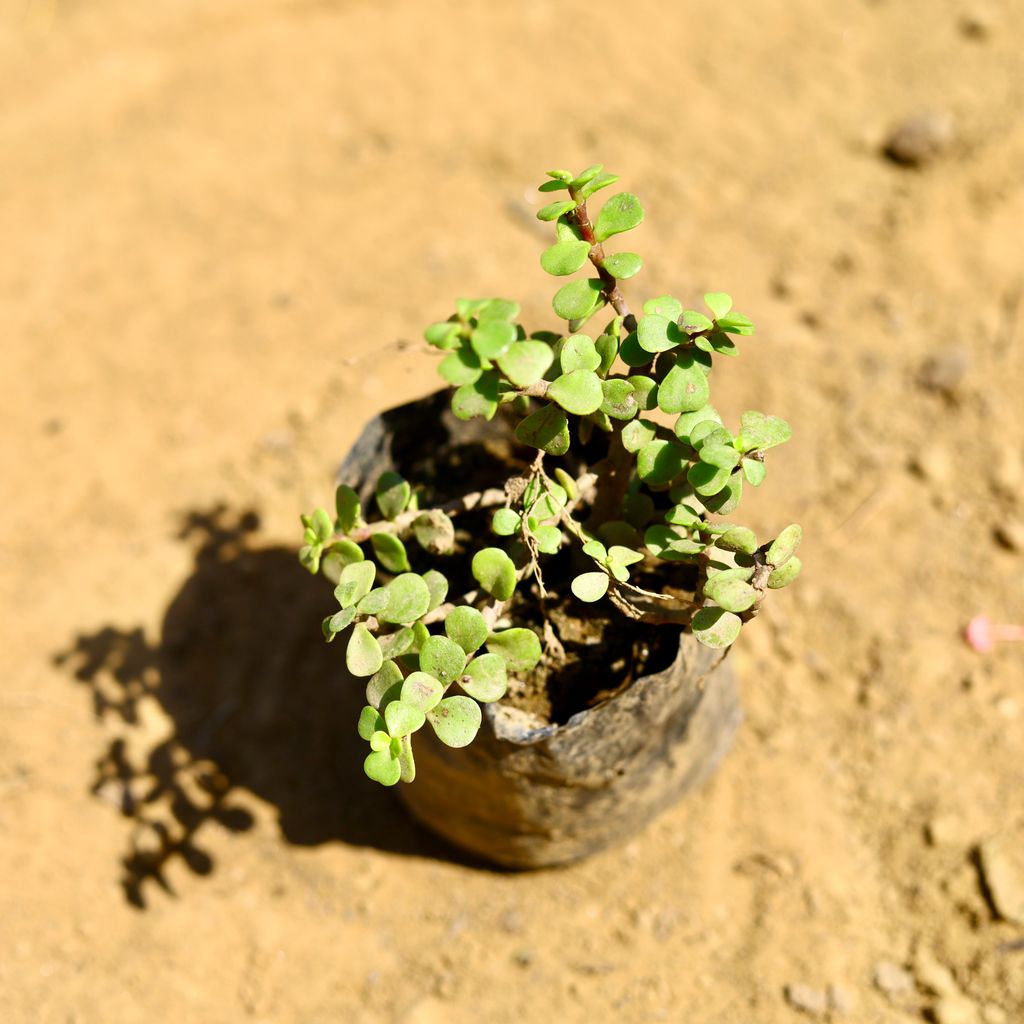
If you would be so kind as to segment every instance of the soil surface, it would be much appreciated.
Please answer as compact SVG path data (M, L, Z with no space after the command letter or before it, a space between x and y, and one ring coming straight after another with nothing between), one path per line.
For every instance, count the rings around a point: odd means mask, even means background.
M209 2L10 0L0 6L0 437L0 601L0 1006L5 1024L157 1021L448 1024L537 1021L780 1024L797 1020L1014 1024L1024 1021L1024 646L1005 643L981 656L960 639L973 614L1021 622L1024 533L1024 176L1024 5L1007 0L739 0L726 4L221 0ZM739 360L715 370L715 403L731 423L750 406L786 416L796 437L770 459L768 483L743 506L762 535L796 519L805 525L805 578L746 630L735 656L748 716L736 748L712 783L621 848L561 871L505 875L468 862L410 824L395 799L361 777L352 685L318 628L331 594L296 565L297 513L328 499L336 464L373 412L432 390L435 360L417 342L423 325L448 314L458 294L518 297L529 324L552 327L551 282L537 263L549 231L534 220L540 171L601 160L643 199L649 218L629 241L647 262L631 296L727 289L759 326Z

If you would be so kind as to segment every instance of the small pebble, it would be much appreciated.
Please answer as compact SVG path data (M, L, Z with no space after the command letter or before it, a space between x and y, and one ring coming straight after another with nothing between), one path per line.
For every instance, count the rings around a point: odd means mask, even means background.
M1005 549L1012 552L1019 552L1024 549L1024 522L1015 519L1011 519L997 525L994 531L994 536L997 542Z
M956 814L946 813L937 816L929 821L925 827L925 833L928 843L933 846L950 846L968 843L969 839L963 822Z
M964 13L959 19L958 26L961 33L964 37L979 42L988 39L994 32L995 24L992 12L984 8L977 8Z
M915 474L926 481L940 485L944 485L950 482L953 475L952 464L948 451L942 448L934 447L926 447L911 458L910 467Z
M891 130L883 146L883 154L893 162L906 167L919 167L932 162L950 148L955 140L954 122L949 114L942 112L925 112L905 118Z
M952 972L940 961L931 950L926 947L920 947L917 952L914 963L914 974L920 987L931 994L938 996L959 996L961 993Z
M1002 919L1024 926L1024 836L1012 836L1008 833L1001 833L981 843L979 861L985 887L995 910Z
M936 1024L978 1024L979 1019L978 1010L975 1004L962 995L942 997L932 1009L932 1014Z
M949 398L955 397L956 392L970 366L970 360L967 351L963 347L952 346L941 350L930 356L921 366L917 379L919 386L925 390L939 393Z
M875 965L873 976L873 982L878 989L891 998L904 996L914 991L914 980L911 974L901 966L889 960L882 960Z
M835 984L830 984L827 989L828 1003L834 1014L841 1016L848 1016L852 1014L854 1006L853 999L850 993L844 988Z
M830 1007L826 992L801 983L790 983L785 986L784 993L787 1002L796 1009L813 1017L824 1017Z

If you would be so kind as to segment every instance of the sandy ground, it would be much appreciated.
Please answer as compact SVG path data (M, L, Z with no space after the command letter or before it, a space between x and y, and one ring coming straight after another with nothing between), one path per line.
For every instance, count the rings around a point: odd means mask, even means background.
M0 1015L6 1024L157 1021L786 1023L813 1015L834 1021L1017 1024L1024 1020L1024 924L999 917L977 851L1000 849L1003 903L1024 890L1024 690L1020 646L976 656L959 638L971 614L1022 621L1024 252L1024 6L1011 0L739 0L721 4L275 0L5 0L0 21L0 603ZM548 166L581 167L599 159L620 174L649 210L634 244L648 262L633 294L728 289L760 331L716 380L716 403L731 417L750 405L786 415L796 429L748 514L765 531L798 518L806 525L806 579L746 632L737 655L748 718L737 747L712 785L620 848L563 871L497 874L451 856L360 775L337 652L318 640L318 614L329 596L294 565L298 511L326 500L336 464L370 414L434 387L432 358L411 342L460 295L514 294L535 326L551 324L533 189ZM927 110L953 118L954 137L925 167L902 169L879 154L891 125Z

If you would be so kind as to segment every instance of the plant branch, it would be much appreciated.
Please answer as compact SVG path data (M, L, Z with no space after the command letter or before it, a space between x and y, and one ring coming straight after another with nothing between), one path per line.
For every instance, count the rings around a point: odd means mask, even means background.
M589 258L599 275L605 297L618 315L624 318L624 325L628 333L636 329L636 320L618 286L618 281L604 266L605 255L602 243L597 240L587 208L586 199L581 197L578 192L570 188L569 193L571 198L579 204L572 213L583 237L590 245Z

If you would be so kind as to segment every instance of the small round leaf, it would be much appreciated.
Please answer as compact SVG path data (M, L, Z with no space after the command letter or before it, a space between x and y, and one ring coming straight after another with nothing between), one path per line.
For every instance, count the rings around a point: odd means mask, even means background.
M421 576L407 571L397 576L383 588L387 597L387 604L378 616L384 622L408 625L425 615L429 609L430 593L427 583Z
M606 594L609 584L609 579L606 573L596 571L581 574L575 577L571 584L572 593L583 602L595 602Z
M420 670L428 673L447 685L461 675L466 661L466 654L459 645L447 637L433 635L429 637L423 644L419 654Z
M557 242L543 253L540 260L542 268L548 273L554 276L564 276L575 273L587 262L590 246L589 242L578 240L568 240Z
M560 288L553 298L552 303L556 315L563 319L573 321L586 319L598 306L602 300L602 282L598 279L583 279L572 281Z
M478 701L486 703L498 700L505 694L507 686L507 673L505 660L500 655L487 653L474 658L466 668L460 682L464 691Z
M353 629L346 650L346 666L351 675L358 677L368 677L374 675L381 667L384 660L379 643L363 623L357 623Z
M504 550L493 546L479 551L474 555L471 565L472 575L486 592L502 601L508 600L513 594L516 584L516 572L514 563Z
M426 716L440 741L450 747L463 747L469 744L476 735L481 723L482 717L479 705L471 698L457 695L445 698Z
M586 415L598 411L603 401L603 393L600 379L594 372L584 369L578 369L559 377L548 387L548 396L565 410L576 415Z
M489 630L483 615L476 609L468 606L461 606L452 610L445 619L444 628L448 637L457 643L462 650L468 655L474 652L483 645L487 638Z
M722 649L730 646L739 635L742 623L738 616L721 608L701 608L693 617L691 625L693 634L698 641L708 647Z
M594 233L597 241L603 241L614 235L634 228L643 221L644 212L638 198L632 194L624 192L616 195L607 201L599 213L594 226Z

